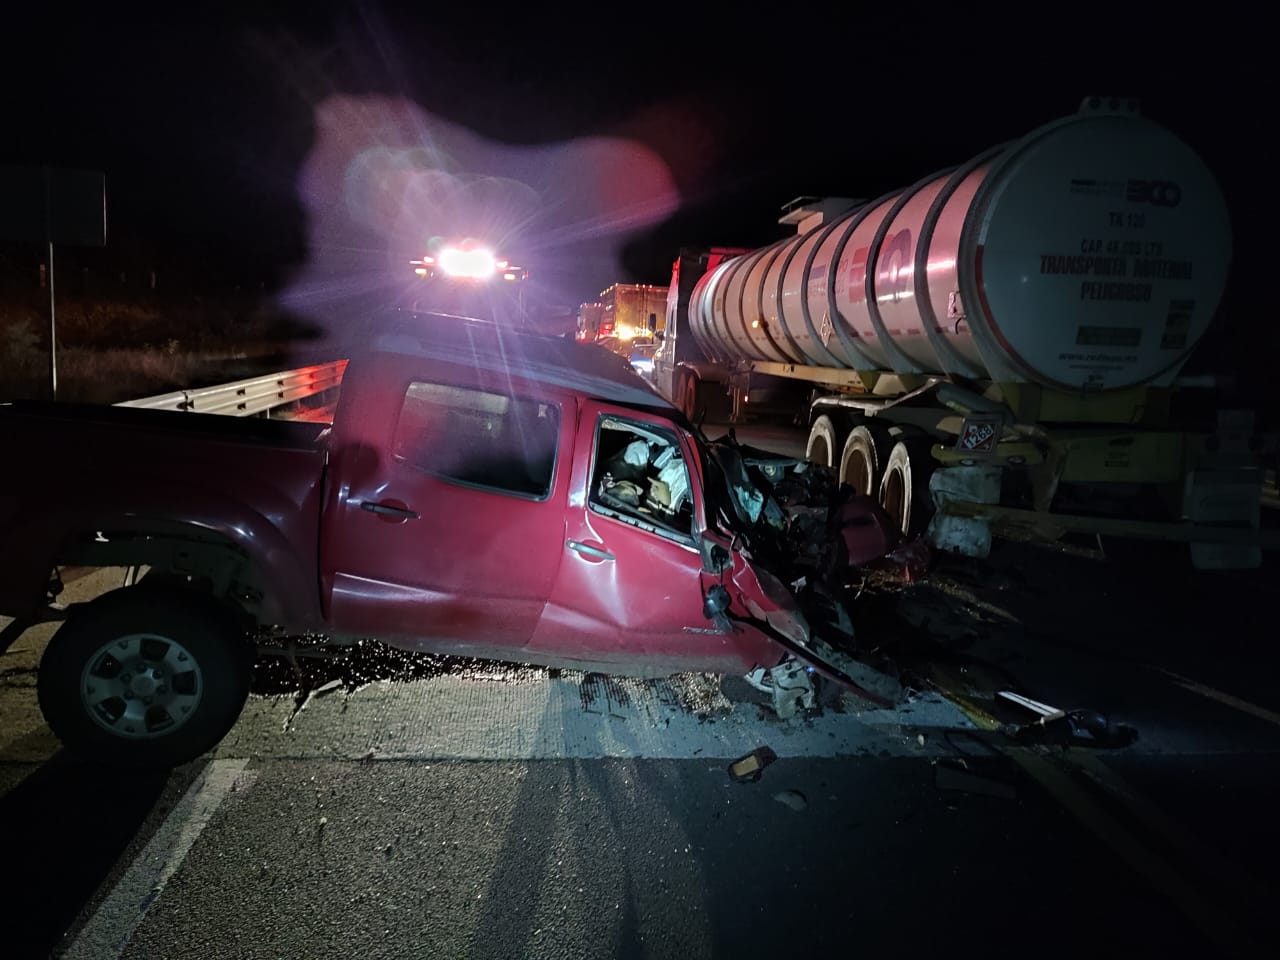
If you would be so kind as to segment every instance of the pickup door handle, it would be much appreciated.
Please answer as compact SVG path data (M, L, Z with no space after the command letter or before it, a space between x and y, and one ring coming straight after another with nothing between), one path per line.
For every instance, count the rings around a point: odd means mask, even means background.
M419 513L410 509L373 502L365 501L360 504L362 509L374 513L404 519L416 519L420 517Z
M616 559L613 554L599 548L580 542L568 539L567 544L569 548L592 560L605 561L605 560L612 561Z

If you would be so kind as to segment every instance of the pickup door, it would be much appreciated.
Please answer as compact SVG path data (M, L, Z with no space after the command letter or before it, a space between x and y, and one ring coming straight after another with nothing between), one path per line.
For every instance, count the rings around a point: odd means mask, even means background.
M559 451L571 449L576 410L572 396L538 384L522 385L508 377L418 359L401 378L389 377L366 395L392 398L385 406L356 410L336 438L322 557L328 581L330 619L337 632L388 639L397 645L447 653L508 658L528 643L553 586L564 543L564 502L571 464Z
M583 402L567 505L567 525L555 587L530 647L540 654L558 653L567 663L593 664L619 672L656 676L684 670L747 672L758 657L772 652L764 638L719 630L703 614L704 587L715 581L704 576L698 542L704 525L700 467L689 438L660 416L590 400Z

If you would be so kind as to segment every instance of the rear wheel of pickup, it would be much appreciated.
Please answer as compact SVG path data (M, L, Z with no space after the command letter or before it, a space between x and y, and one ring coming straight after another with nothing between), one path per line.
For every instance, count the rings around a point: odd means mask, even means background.
M68 749L87 760L123 767L165 769L193 760L217 744L233 726L248 696L254 655L234 617L216 602L202 594L140 586L107 593L72 616L53 637L40 664L38 682L39 704L50 727Z

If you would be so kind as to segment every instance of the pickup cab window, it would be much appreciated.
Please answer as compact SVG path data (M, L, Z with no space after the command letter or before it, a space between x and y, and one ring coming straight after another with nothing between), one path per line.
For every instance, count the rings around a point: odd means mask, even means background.
M383 384L388 401L380 424L365 419L366 443L339 452L335 472L347 482L333 485L329 524L322 554L331 579L329 618L337 630L367 636L434 637L435 651L465 653L481 646L506 658L527 644L548 600L565 547L565 503L572 447L557 455L567 445L565 413L574 398L539 384L476 377L468 370L424 370L420 367Z
M453 482L517 496L544 499L550 492L559 433L559 411L557 405L544 400L440 383L414 381L408 386L393 437L393 456L400 461Z
M645 530L687 542L693 538L693 504L690 488L690 474L681 452L681 447L674 435L650 425L613 417L602 417L598 423L589 503L594 512L613 517Z

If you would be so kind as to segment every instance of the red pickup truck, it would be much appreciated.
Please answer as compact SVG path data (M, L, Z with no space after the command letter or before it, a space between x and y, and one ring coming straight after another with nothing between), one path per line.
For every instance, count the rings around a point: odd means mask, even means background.
M16 619L0 638L0 649L33 622L64 619L41 661L37 691L46 720L69 749L112 763L165 767L191 760L217 743L234 723L249 693L255 639L271 633L322 635L336 644L370 637L400 648L641 676L693 671L742 674L800 664L883 703L886 688L840 645L852 637L846 610L832 596L854 553L888 533L872 507L852 502L826 471L723 441L712 443L619 357L569 340L528 335L493 323L416 314L349 361L332 425L22 401L0 406L0 443L26 464L0 473L0 612ZM55 603L65 565L146 569L139 581L70 609Z

